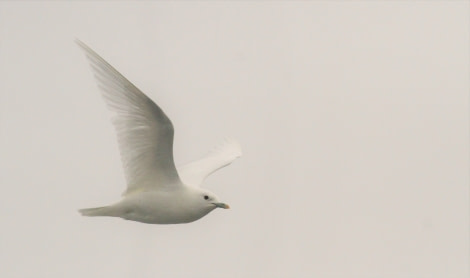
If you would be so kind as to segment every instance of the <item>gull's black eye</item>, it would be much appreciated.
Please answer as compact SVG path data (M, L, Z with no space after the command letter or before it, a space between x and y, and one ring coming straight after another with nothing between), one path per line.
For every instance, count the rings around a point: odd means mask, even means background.
M205 195L204 194L204 199L207 200L209 199L209 196Z

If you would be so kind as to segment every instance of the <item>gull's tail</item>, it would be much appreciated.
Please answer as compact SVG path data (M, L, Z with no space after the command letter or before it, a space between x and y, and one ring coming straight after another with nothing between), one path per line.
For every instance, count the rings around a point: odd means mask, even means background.
M103 207L90 208L80 209L79 212L84 216L113 216L111 213L111 208L107 206Z

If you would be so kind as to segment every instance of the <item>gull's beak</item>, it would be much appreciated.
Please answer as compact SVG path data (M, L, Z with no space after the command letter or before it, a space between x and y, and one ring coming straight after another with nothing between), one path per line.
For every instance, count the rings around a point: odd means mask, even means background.
M211 203L214 204L216 207L221 208L228 209L230 208L229 205L228 205L224 203Z

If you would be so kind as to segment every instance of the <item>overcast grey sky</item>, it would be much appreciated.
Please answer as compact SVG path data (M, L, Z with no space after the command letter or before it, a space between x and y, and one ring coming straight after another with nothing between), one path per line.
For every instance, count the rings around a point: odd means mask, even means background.
M217 2L78 2L0 2L0 180L2 192L0 206L0 277L226 277L419 278L469 278L469 14L469 1L387 1ZM87 218L79 216L76 209L114 202L125 187L115 135L106 109L82 51L72 41L79 37L113 65L164 109L175 125L175 155L178 164L196 159L229 135L239 139L245 156L209 178L205 185L233 207L229 210L217 210L197 222L183 225L159 226L108 218Z

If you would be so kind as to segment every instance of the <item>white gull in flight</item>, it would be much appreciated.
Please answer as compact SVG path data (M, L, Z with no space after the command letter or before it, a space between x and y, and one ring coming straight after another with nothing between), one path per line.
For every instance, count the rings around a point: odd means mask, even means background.
M207 176L219 169L228 165L241 155L241 147L235 140L228 140L201 159L183 166L176 169L173 157L173 143L174 131L172 123L159 106L155 103L95 52L81 41L77 40L77 44L82 48L88 58L100 89L108 107L114 114L113 122L117 135L118 143L127 183L127 188L120 201L112 205L94 208L80 209L81 214L87 216L102 216L119 217L129 220L153 224L169 224L188 223L200 219L216 208L230 208L227 204L220 202L217 196L209 191L199 187Z

